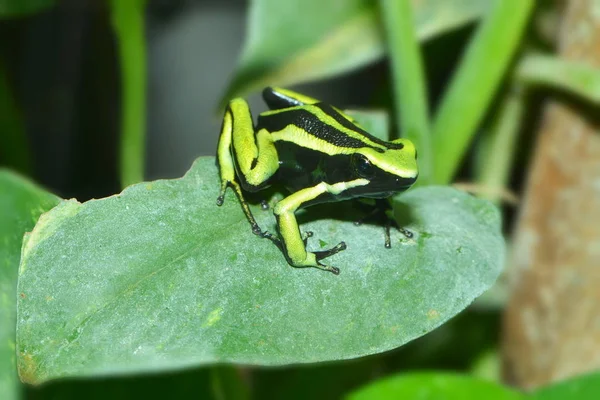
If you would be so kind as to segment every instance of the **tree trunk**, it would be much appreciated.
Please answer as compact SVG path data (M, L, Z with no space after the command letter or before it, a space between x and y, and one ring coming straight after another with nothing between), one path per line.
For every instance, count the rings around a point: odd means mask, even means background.
M521 215L517 227L513 251L514 274L511 278L512 290L504 320L504 370L506 381L526 390L588 371L600 368L600 112L599 108L587 113L581 106L555 101L546 107ZM584 63L600 67L600 0L566 1L559 39L559 57Z

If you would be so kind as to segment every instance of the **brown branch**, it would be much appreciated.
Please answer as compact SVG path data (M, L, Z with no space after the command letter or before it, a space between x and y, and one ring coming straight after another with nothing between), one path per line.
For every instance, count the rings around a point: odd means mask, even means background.
M600 137L599 110L589 114L582 106L564 101L550 103L546 108L514 242L512 291L505 315L503 344L505 377L508 382L525 389L532 388L588 371L600 368ZM567 2L561 26L559 45L560 57L600 67L600 0L579 0Z

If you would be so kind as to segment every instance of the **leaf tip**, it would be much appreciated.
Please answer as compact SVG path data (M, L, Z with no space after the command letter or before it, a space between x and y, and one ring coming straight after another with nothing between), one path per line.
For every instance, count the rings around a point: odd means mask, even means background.
M18 373L20 380L24 383L35 385L40 383L39 377L37 376L38 364L32 355L27 352L20 352L18 359L17 365Z

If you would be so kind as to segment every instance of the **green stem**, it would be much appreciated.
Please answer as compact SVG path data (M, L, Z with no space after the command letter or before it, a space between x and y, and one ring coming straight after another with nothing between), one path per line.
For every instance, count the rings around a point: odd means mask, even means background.
M120 159L121 181L122 187L142 181L144 177L145 139L146 121L146 49L144 20L145 0L111 0L113 26L117 37L121 66L122 88L121 138Z
M478 167L478 184L482 189L482 197L495 202L499 201L501 194L505 192L514 158L516 138L520 128L525 107L525 102L521 87L515 86L504 96L491 126L484 133L478 154L479 158Z
M409 0L380 0L382 16L387 35L388 46L391 62L395 102L395 117L403 137L410 139L418 149L419 157L419 184L430 184L432 168L432 153L431 148L428 103L424 77L422 58L418 41L416 35L411 6Z
M486 113L517 48L534 5L533 0L502 0L496 2L495 7L483 22L476 33L465 54L438 111L433 124L433 140L435 164L434 173L435 183L446 184L452 180L479 124Z

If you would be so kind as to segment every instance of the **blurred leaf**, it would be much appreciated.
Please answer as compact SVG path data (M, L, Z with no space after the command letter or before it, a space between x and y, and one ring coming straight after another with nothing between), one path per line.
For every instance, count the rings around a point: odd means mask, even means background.
M594 104L600 105L600 69L584 63L564 60L557 57L535 54L531 54L523 58L519 64L516 73L516 78L525 84L530 85L539 85L548 86L551 88L565 90Z
M473 137L480 122L488 111L489 106L521 41L521 37L529 19L534 4L533 0L505 0L493 2L495 6L478 29L464 56L435 117L433 128L433 139L435 167L435 183L446 184L451 181Z
M499 352L496 348L491 350L488 350L479 355L471 367L471 375L476 378L498 383L502 382L501 359Z
M558 383L552 384L546 387L537 390L531 397L532 399L539 400L562 400L566 399L587 400L594 400L598 399L600 392L600 373L592 373L594 374L585 375L572 378Z
M387 34L388 50L391 61L395 103L395 117L402 136L411 140L418 150L421 156L419 160L419 183L427 185L430 181L433 167L427 89L425 83L421 51L415 32L411 6L409 0L381 0L381 10Z
M2 64L0 62L0 161L3 165L17 170L22 173L27 174L31 173L31 159L28 144L21 114L12 96L12 91Z
M215 159L200 158L183 178L136 184L118 195L81 204L72 200L63 202L50 213L44 215L24 245L19 281L17 348L20 377L31 384L63 376L81 376L172 368L215 362L273 365L353 358L395 348L434 329L466 307L495 281L503 265L504 249L498 210L489 203L444 186L413 190L397 198L394 209L402 224L414 232L413 240L392 231L392 249L385 249L382 226L353 224L359 216L350 201L314 207L299 213L302 228L316 232L308 247L323 245L329 247L344 239L349 248L329 260L342 269L339 276L314 269L298 269L288 266L281 252L271 242L254 236L231 190L222 208L215 206L219 188ZM260 225L273 231L274 217L259 206L252 206Z
M142 181L144 176L146 119L146 78L147 74L146 59L145 26L144 20L146 0L110 0L112 21L117 38L121 68L121 79L122 93L120 159L121 181L122 188Z
M387 141L390 139L389 117L387 112L384 110L344 110L344 112L350 116L365 130L377 138Z
M525 395L491 382L479 380L471 377L456 374L437 372L426 372L392 376L375 382L354 392L347 397L348 400L374 400L399 399L440 400L478 400L482 399L491 400L509 400L526 399Z
M23 235L32 229L40 215L54 206L59 202L58 198L35 186L28 181L9 171L0 169L0 399L9 400L18 398L20 392L16 370L15 345L17 268L19 264Z
M54 5L57 1L53 0L0 0L0 18L23 16L32 13L39 12Z
M318 0L253 0L251 5L248 21L248 33L242 56L233 79L220 102L221 108L232 98L269 85L289 85L333 76L362 67L383 57L385 51L376 0L333 0L325 2ZM489 0L413 0L417 38L424 40L472 21L489 10L491 6Z

